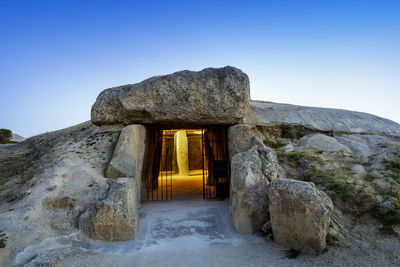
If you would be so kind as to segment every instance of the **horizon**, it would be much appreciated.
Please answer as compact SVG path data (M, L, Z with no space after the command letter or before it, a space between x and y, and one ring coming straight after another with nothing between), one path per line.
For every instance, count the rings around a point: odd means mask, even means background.
M143 3L134 1L1 1L0 6L0 33L4 41L0 45L0 85L2 96L3 114L0 121L0 128L6 128L22 136L27 137L72 126L90 120L90 110L100 92L107 88L136 83L156 75L163 75L183 70L197 71L210 67L234 66L249 75L251 99L255 100L296 105L350 110L372 114L400 123L400 49L400 1L324 1L308 0L304 1L256 1L249 3L238 1L147 1Z

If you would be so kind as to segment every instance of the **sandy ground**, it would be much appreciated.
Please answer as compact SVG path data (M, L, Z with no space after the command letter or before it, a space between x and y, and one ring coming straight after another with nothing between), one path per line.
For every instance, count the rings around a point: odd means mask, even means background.
M108 243L89 240L78 232L70 236L53 240L45 240L42 252L37 255L27 266L42 266L46 264L50 266L319 266L328 264L332 266L399 266L400 260L400 236L386 235L374 230L374 225L362 224L353 231L348 244L337 247L330 247L327 252L319 256L301 255L292 260L285 255L287 250L270 240L260 235L243 235L235 233L229 219L228 201L207 201L195 199L165 202L147 202L142 205L137 237L135 241ZM31 256L28 249L17 255L17 260L23 261Z
M102 174L111 157L112 152L119 135L115 133L103 133L96 127L86 123L62 131L41 135L31 141L41 154L31 153L25 142L14 146L0 147L0 159L13 167L0 168L3 185L0 195L0 230L7 234L8 239L6 248L0 249L0 266L209 266L400 266L400 225L396 228L397 234L392 231L383 231L381 226L370 218L360 221L351 220L350 224L345 226L349 233L346 239L339 246L329 247L327 252L319 256L301 255L294 259L290 259L285 255L286 249L261 235L240 235L234 232L229 218L228 201L205 201L200 198L189 200L175 200L167 202L157 202L143 203L140 211L141 217L136 241L109 243L90 240L78 230L75 219L107 189L107 181ZM8 170L22 168L29 160L33 160L27 173L24 172L24 177L4 175L4 170ZM173 186L181 184L183 199L188 188L184 185L185 179L174 181ZM202 189L200 181L198 188Z
M178 174L173 174L170 172L161 171L159 176L158 181L159 188L148 193L148 199L161 200L169 200L202 199L203 197L203 172L200 168L200 170L190 170L188 176L182 176Z

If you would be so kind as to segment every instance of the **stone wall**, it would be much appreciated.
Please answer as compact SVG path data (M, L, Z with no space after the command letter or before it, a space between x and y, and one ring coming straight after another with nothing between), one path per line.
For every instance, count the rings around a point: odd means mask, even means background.
M105 176L108 178L114 178L109 180L109 189L105 198L97 202L86 210L79 219L79 228L90 238L107 241L121 241L135 239L139 217L138 210L141 199L141 184L147 136L146 129L143 125L130 125L123 128L120 134L119 139L110 162L106 170Z
M140 198L138 192L138 180L130 178L119 178L115 179L109 180L109 189L105 198L105 199L99 201L89 208L85 213L81 215L79 222L79 229L91 238L106 241L122 241L135 239L139 219L138 208L140 202Z
M129 125L122 129L117 145L115 149L111 160L105 173L107 178L112 178L131 177L138 180L140 183L146 145L146 128L142 125Z

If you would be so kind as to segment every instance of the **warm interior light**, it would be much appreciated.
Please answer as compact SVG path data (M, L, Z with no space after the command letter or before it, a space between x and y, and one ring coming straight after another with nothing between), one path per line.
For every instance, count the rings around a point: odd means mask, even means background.
M193 134L200 135L204 132L201 130L191 130L190 133Z
M181 176L188 176L189 174L189 168L188 147L188 139L186 133L186 131L180 130L175 133L174 137L175 143L174 141L175 148L174 146L174 151L176 151L176 155L178 168L178 174Z
M158 181L159 186L164 186L165 189L168 184L172 184L173 190L173 199L183 199L197 197L202 198L203 194L202 145L202 136L203 130L195 129L174 129L172 130L163 130L163 143L168 141L172 145L170 153L172 162L168 162L162 161L160 165L160 174L158 178L159 182ZM167 158L166 149L163 152L163 157ZM166 171L165 165L170 165L172 167L168 167L169 171ZM167 144L163 144L164 149ZM204 176L208 176L206 172Z

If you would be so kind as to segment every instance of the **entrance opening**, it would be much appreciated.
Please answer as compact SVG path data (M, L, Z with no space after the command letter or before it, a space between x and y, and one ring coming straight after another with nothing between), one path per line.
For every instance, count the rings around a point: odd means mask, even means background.
M143 177L146 196L142 199L153 200L163 200L196 198L213 199L221 199L229 197L229 172L226 137L226 128L222 127L217 127L197 129L154 127L148 127L148 140Z

